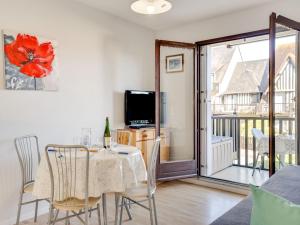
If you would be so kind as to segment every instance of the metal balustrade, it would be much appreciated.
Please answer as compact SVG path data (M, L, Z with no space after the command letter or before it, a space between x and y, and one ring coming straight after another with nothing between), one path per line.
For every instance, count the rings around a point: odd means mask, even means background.
M252 168L255 160L256 154L256 141L251 132L252 128L256 128L261 129L264 134L268 136L268 124L269 120L267 116L248 116L220 115L218 116L212 116L212 134L218 136L228 136L233 138L233 142L235 159L232 165ZM291 117L283 116L279 116L275 118L275 135L295 135L295 118ZM268 169L268 163L263 162L263 169ZM291 155L289 161L292 162Z
M254 103L252 104L213 104L211 105L213 114L225 114L242 113L246 113L252 115L264 114L268 114L269 105L268 104ZM276 113L278 113L291 116L295 114L295 102L290 102L292 103L275 103L275 109Z

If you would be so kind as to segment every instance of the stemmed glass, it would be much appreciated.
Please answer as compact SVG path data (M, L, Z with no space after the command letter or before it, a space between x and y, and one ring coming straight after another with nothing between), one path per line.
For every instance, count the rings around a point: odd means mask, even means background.
M112 130L111 133L111 139L110 144L111 144L110 148L114 148L117 147L118 143L117 145L117 131L116 130Z
M91 132L92 134L91 128L82 128L81 131L81 144L85 146L91 146Z

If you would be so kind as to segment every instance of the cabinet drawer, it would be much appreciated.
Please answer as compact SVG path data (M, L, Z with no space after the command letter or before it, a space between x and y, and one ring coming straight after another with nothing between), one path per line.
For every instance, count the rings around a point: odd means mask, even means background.
M155 139L154 138L154 133L153 131L143 130L144 131L140 131L136 133L136 141L149 140Z

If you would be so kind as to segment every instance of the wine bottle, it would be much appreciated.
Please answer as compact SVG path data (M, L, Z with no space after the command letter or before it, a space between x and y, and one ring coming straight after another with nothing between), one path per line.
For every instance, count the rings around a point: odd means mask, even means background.
M104 138L103 142L104 144L104 148L105 148L109 149L111 144L111 134L109 124L109 119L107 116L106 119L104 134Z

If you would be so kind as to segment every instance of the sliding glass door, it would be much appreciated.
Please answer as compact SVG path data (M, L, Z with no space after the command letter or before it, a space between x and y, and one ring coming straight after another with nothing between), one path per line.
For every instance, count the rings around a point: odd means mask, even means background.
M298 165L300 161L299 147L300 143L299 137L300 127L298 123L300 116L299 98L300 100L299 37L300 23L273 13L270 18L270 28L263 30L198 42L196 44L156 40L156 84L156 135L162 136L162 144L160 149L158 173L159 179L166 179L199 175L221 180L226 180L237 183L261 185L279 169L289 165ZM195 68L198 74L195 77Z
M255 134L259 131L264 136L268 136L268 117L267 104L269 48L269 43L268 30L244 34L198 43L200 71L199 77L200 81L200 109L198 113L200 115L201 171L200 175L210 178L244 184L251 184L260 185L266 181L269 177L268 168L268 157L260 152L258 138ZM266 146L265 152L268 153L268 146ZM256 169L257 166L260 170Z
M269 132L269 153L270 157L269 168L270 175L274 174L279 169L285 166L299 164L299 126L298 122L299 116L299 81L299 56L299 37L300 23L279 15L278 17L274 12L270 17L270 56L269 65L270 69L269 84L269 89L268 93L269 99L269 117L270 121Z

